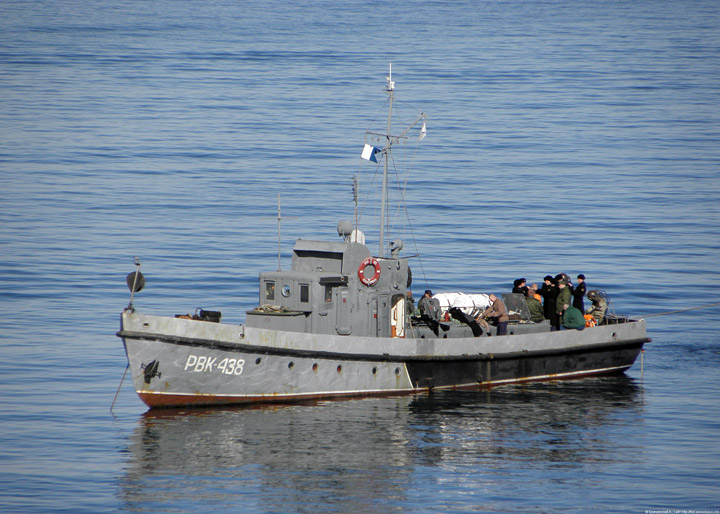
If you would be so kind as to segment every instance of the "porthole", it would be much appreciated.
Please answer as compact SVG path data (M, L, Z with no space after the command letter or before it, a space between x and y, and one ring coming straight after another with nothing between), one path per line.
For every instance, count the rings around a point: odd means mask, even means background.
M400 368L398 367L399 368L395 368L395 374L398 375L400 374Z
M292 362L289 362L288 367L289 369L293 369L294 365L294 362L290 361Z
M255 363L256 365L260 364L261 360L261 359L259 356L257 359L256 357Z
M340 373L342 372L342 365L338 365L337 368L337 372Z
M283 286L281 293L283 297L289 297L291 293L291 289L290 285L287 284Z
M312 367L313 372L314 371L317 371L318 367L318 364L316 363L314 363Z
M377 374L377 367L373 367L372 370L372 374L375 375Z

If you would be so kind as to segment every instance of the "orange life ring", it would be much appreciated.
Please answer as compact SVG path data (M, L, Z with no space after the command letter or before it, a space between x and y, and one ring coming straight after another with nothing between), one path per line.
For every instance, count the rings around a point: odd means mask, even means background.
M379 279L381 272L381 268L379 263L376 258L369 257L364 259L360 265L358 271L358 276L362 284L367 286L371 286L375 284ZM374 269L374 274L371 278L367 278L364 271L367 266L372 266Z

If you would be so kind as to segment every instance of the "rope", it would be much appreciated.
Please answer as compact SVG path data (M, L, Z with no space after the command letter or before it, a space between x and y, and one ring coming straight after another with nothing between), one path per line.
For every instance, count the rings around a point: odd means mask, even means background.
M126 367L121 380L110 408L110 409L111 414L119 393L121 387L124 381L127 372L130 366L129 360L128 363Z
M638 317L645 318L666 315L685 312L689 311L702 309L718 305L720 305L720 302L716 302L714 303L708 304L701 306L684 309L669 311L653 314L642 316Z

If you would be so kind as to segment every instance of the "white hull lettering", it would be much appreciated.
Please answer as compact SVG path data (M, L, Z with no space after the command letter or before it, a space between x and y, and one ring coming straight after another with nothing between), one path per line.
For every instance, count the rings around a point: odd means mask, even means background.
M184 371L189 371L200 373L208 373L219 372L223 374L238 376L242 374L245 362L243 359L234 359L226 358L217 363L217 357L211 357L200 355L189 354L184 367Z

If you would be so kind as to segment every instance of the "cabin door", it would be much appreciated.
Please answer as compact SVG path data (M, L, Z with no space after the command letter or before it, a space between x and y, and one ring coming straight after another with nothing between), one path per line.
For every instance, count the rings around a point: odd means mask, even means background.
M405 337L405 297L402 295L395 295L393 298L393 304L391 310L391 317L390 321L391 325L391 337L398 337L402 338Z
M336 288L336 330L339 335L348 335L352 333L351 320L351 304L349 300L348 288L341 287L343 288Z
M376 329L376 333L378 337L389 337L390 333L390 311L389 300L387 296L381 296L372 302L375 311L374 316L377 322Z

